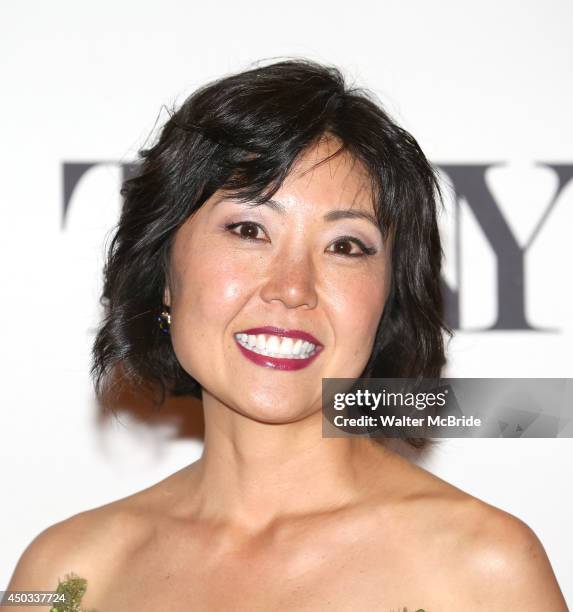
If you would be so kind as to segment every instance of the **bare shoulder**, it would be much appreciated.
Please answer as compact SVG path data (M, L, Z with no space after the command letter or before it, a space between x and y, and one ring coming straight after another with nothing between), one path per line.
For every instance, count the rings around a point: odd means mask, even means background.
M439 590L447 594L444 604L448 606L463 605L465 609L477 609L490 612L517 608L521 610L567 612L567 607L545 550L537 535L523 520L501 509L485 502L450 484L419 466L403 464L404 473L410 473L409 483L412 491L408 498L409 516L416 524L418 537L436 552L435 562L442 570L429 578Z
M21 555L8 586L8 590L55 590L59 581L63 581L71 573L87 579L92 591L94 585L104 586L107 572L111 571L120 559L123 544L128 536L129 528L133 529L133 523L129 518L123 503L115 502L108 506L82 512L50 526L37 535L28 545Z
M557 612L567 612L567 607L544 547L535 532L524 521L505 511L473 498L467 505L466 520L462 527L469 553L459 552L459 571L469 578L467 596L482 610L505 610L516 606L521 610L549 610Z
M59 581L63 581L70 573L87 579L86 602L97 601L97 594L105 592L107 586L121 571L133 551L150 537L153 523L152 517L157 498L165 488L167 480L127 497L74 515L50 526L37 535L24 550L15 568L7 590L55 590ZM20 608L10 608L16 612Z

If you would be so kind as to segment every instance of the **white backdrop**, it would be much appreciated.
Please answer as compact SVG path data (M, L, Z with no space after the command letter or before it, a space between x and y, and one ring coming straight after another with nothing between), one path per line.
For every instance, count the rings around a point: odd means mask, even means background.
M559 187L555 170L539 164L573 164L572 3L565 1L494 1L298 2L150 2L47 3L38 1L5 3L0 21L1 143L1 371L2 385L1 435L0 589L5 587L21 551L39 531L59 520L147 487L200 456L201 441L177 434L176 415L153 424L126 413L119 422L101 417L88 376L89 354L98 317L103 246L118 216L120 172L116 162L131 162L157 122L162 125L167 116L161 105L182 102L191 91L206 81L249 66L256 59L298 55L340 66L351 79L375 91L391 114L416 137L429 158L437 164L498 164L486 173L487 185L520 247L525 248ZM572 377L573 305L572 275L573 181L564 185L525 255L525 311L529 324L541 330L471 331L493 325L497 313L496 256L468 204L461 198L458 232L460 259L456 260L453 216L441 218L447 257L446 281L460 292L460 329L450 347L449 376L494 377ZM572 513L573 439L459 440L445 440L424 465L455 485L521 518L536 531L546 548L567 600L573 602ZM86 173L74 191L63 227L63 163L105 162Z

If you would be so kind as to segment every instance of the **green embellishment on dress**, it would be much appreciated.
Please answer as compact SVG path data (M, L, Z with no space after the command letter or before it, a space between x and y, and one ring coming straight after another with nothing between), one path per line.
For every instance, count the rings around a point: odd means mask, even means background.
M66 594L66 603L59 602L50 609L50 612L96 612L95 610L89 611L80 607L81 600L87 589L87 580L72 573L66 575L63 582L58 579L58 586L56 590L57 594Z
M58 579L58 586L55 593L66 595L66 602L57 604L50 609L50 612L98 612L95 610L85 610L80 607L81 600L87 589L87 580L72 573L66 575L63 582ZM425 609L418 609L414 612L425 612ZM407 608L403 608L403 612L407 612Z

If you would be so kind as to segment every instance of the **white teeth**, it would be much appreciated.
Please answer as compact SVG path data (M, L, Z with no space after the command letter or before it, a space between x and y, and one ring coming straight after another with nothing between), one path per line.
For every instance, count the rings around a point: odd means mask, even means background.
M293 346L293 339L288 337L284 337L280 346L280 354L284 356L285 355L291 355L293 351L292 352Z
M289 337L280 337L272 335L259 334L257 335L250 335L243 333L239 333L234 336L240 344L256 353L274 357L278 357L298 359L304 359L314 354L316 348L314 344L298 339L294 340Z
M268 338L265 349L266 349L266 352L273 353L275 354L280 353L280 342L278 337L273 335Z

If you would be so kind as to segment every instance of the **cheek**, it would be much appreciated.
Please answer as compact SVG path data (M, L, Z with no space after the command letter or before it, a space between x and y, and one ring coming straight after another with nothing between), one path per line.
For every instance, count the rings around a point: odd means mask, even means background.
M213 361L219 359L222 352L218 348L229 342L229 327L248 298L249 280L245 266L237 266L236 258L222 257L209 257L205 250L202 256L180 266L173 300L171 334L174 351L183 368L200 382L208 379L209 371L219 366Z
M330 286L331 305L334 321L337 344L345 344L350 350L351 355L356 356L370 352L378 325L381 318L388 293L387 277L378 275L367 274L346 279L348 281L342 284L338 282Z
M180 278L178 285L180 289L176 300L179 317L187 320L189 324L188 329L206 328L215 325L221 327L234 315L247 294L249 286L249 277L244 266L238 266L235 258L221 257L215 253L210 257L208 252L188 264Z

